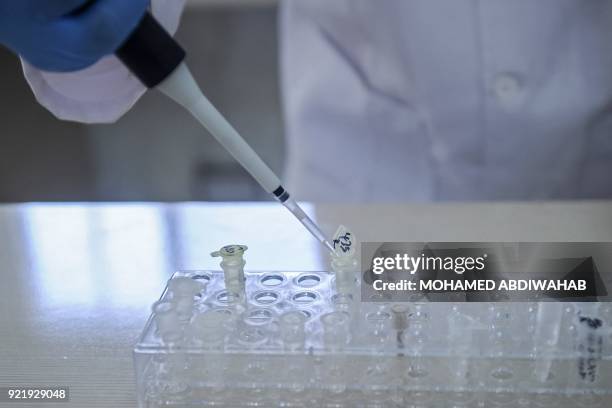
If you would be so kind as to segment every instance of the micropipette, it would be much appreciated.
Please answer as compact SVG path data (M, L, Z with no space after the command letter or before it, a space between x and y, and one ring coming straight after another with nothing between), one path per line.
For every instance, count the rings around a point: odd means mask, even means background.
M283 187L281 181L203 94L184 61L186 54L182 48L147 11L132 33L116 52L117 56L136 77L148 88L156 88L189 111L250 174L262 187L289 210L312 235L333 254L334 248L316 224L301 208Z

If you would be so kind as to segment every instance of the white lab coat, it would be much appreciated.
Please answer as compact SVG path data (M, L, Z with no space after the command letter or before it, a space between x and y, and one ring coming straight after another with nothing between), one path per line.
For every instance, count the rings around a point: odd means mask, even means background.
M400 201L580 198L612 197L612 2L573 0L288 0L282 3L281 57L288 150L288 189L299 199L318 201ZM38 100L60 118L89 122L111 122L127 111L145 89L111 56L88 69L75 74L45 74L23 65ZM183 0L153 0L153 12L171 31L175 31Z
M282 77L288 147L288 187L298 199L320 201L360 201L501 200L612 197L612 2L575 0L288 0L283 3L281 35Z

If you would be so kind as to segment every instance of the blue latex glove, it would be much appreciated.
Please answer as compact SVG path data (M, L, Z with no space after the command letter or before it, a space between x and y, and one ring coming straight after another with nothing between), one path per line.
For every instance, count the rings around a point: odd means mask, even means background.
M33 65L42 70L66 72L81 69L93 64L103 56L113 54L136 26L148 6L149 0L0 0L0 43L5 45Z

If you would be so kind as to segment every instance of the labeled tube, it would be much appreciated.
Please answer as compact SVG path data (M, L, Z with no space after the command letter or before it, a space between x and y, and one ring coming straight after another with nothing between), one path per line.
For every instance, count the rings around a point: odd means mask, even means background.
M244 282L245 282L244 269L246 262L243 257L244 252L249 248L245 245L228 245L223 247L218 251L212 252L210 256L223 258L220 265L224 272L224 276L226 288L235 291L242 293L245 289Z
M577 368L579 377L583 382L592 384L599 381L601 361L603 357L604 335L606 329L604 321L599 317L599 303L576 303L575 306L578 311L576 318L576 326L577 330L575 348L578 355Z

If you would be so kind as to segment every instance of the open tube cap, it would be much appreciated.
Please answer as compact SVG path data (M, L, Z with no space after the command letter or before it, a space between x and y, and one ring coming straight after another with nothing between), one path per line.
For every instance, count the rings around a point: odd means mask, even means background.
M231 257L241 257L248 248L246 245L232 244L234 245L227 245L223 247L218 251L212 252L210 256L217 257L224 257L222 258Z

